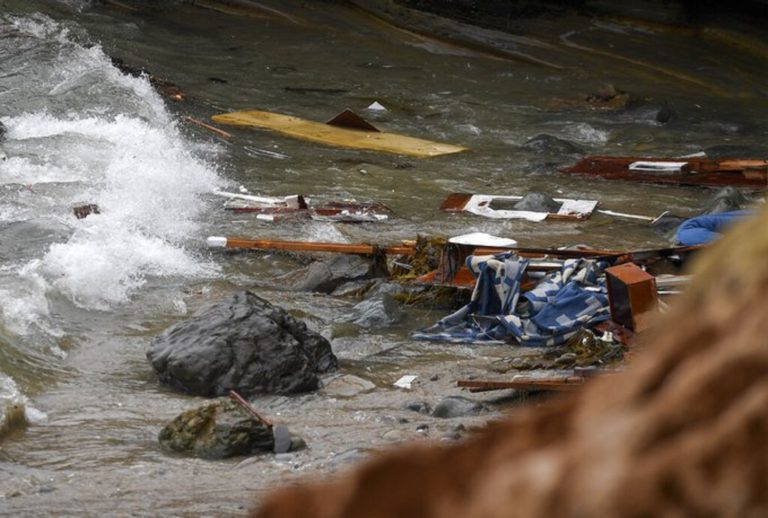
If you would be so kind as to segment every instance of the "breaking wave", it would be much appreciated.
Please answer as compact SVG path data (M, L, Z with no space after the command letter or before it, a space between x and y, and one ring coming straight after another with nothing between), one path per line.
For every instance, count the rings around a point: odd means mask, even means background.
M6 157L0 164L0 225L27 224L66 228L42 248L21 249L0 272L0 308L5 326L18 334L49 315L47 300L52 293L63 295L83 309L107 310L128 300L152 277L214 275L217 267L184 245L197 236L208 207L202 197L222 183L215 169L200 156L206 151L183 137L166 105L145 78L126 76L114 67L99 45L77 43L68 29L41 15L24 18L0 17L0 26L6 26L10 35L0 40L0 56L11 69L0 80L0 119L7 129L7 138L0 146L0 150ZM100 213L76 220L71 208L82 203L97 204Z

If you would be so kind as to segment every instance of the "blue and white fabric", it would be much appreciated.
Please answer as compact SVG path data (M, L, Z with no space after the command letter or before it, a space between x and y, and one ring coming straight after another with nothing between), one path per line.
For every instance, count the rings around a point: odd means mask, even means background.
M609 306L601 264L588 259L570 259L565 261L560 271L553 272L544 277L535 288L521 295L520 284L529 262L509 252L492 256L469 256L467 265L477 280L469 304L430 327L413 335L415 339L461 342L516 341L522 345L549 346L563 344L585 326L595 324L609 318Z

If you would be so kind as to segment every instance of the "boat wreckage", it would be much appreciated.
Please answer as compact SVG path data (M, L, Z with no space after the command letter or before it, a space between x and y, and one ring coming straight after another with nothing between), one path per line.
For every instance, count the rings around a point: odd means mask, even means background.
M574 165L559 171L568 174L595 177L611 180L621 180L665 184L711 186L724 186L728 185L758 189L765 189L768 185L768 160L760 159L714 159L703 157L681 158L654 158L591 156L583 159Z
M678 293L677 287L685 285L688 278L679 274L682 264L701 247L681 247L636 251L577 248L550 248L520 247L516 241L480 233L474 233L443 240L429 240L423 237L393 245L383 245L250 239L234 237L208 237L208 247L217 248L312 253L352 254L369 257L386 267L378 270L404 286L459 290L469 295L467 304L431 327L414 333L414 339L462 342L510 342L539 347L563 345L585 329L593 329L608 341L625 344L630 343L635 334L647 328L647 315L666 305L662 298Z

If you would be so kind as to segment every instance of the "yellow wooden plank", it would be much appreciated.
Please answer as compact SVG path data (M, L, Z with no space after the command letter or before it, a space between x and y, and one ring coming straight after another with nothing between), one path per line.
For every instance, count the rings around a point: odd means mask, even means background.
M255 110L216 115L211 118L217 123L270 129L297 138L329 145L349 148L388 152L418 157L429 157L460 152L469 148L430 141L391 133L366 131L336 127L324 123L307 120L287 115Z

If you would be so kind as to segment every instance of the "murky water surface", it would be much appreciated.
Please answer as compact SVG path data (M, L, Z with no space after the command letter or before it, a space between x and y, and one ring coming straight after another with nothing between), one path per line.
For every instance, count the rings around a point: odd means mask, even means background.
M439 439L459 424L480 423L497 415L442 421L401 409L408 400L424 400L433 405L445 396L459 393L454 380L483 372L492 361L518 352L508 346L475 347L414 342L409 333L443 316L444 310L413 310L396 326L334 336L334 324L348 315L356 300L282 291L280 278L302 266L298 259L276 254L227 254L208 251L203 242L211 234L289 239L392 243L421 234L445 236L479 230L516 239L525 246L581 244L615 248L664 246L667 239L641 223L599 215L582 224L507 222L440 213L436 208L449 192L524 194L534 189L561 196L600 200L604 208L652 216L670 208L682 215L695 214L712 192L701 189L601 182L568 177L555 171L577 157L525 149L526 140L543 133L568 140L585 153L683 155L721 144L765 149L767 101L765 57L690 33L580 19L555 20L523 43L523 51L556 67L496 59L397 30L356 11L322 3L273 2L281 11L241 17L188 5L148 14L85 1L0 1L0 119L8 129L0 169L0 402L24 402L31 425L0 443L0 515L239 514L263 489L301 474L326 474L394 441L423 437ZM144 356L151 337L196 309L244 286L292 311L330 339L345 371L375 382L376 390L348 398L324 394L257 398L255 405L305 438L310 447L300 453L213 462L170 456L159 449L156 434L167 421L199 400L159 387ZM324 121L348 106L386 130L469 146L467 153L425 160L324 147L264 132L234 129L231 142L186 123L184 115L204 119L218 113L254 107ZM337 225L313 222L276 225L225 212L211 190L241 186L264 195L306 194L316 200L347 198L385 202L397 216L379 225ZM649 100L645 105L622 111L595 110L572 102L607 83ZM122 74L110 61L113 56L173 81L186 91L189 100L177 104L158 95L146 79ZM98 203L103 214L77 221L70 209L80 202ZM420 376L411 392L391 386L404 373ZM656 112L666 102L675 112L669 124L656 123ZM480 398L497 410L516 403L493 395ZM387 107L386 113L366 110L374 100Z

